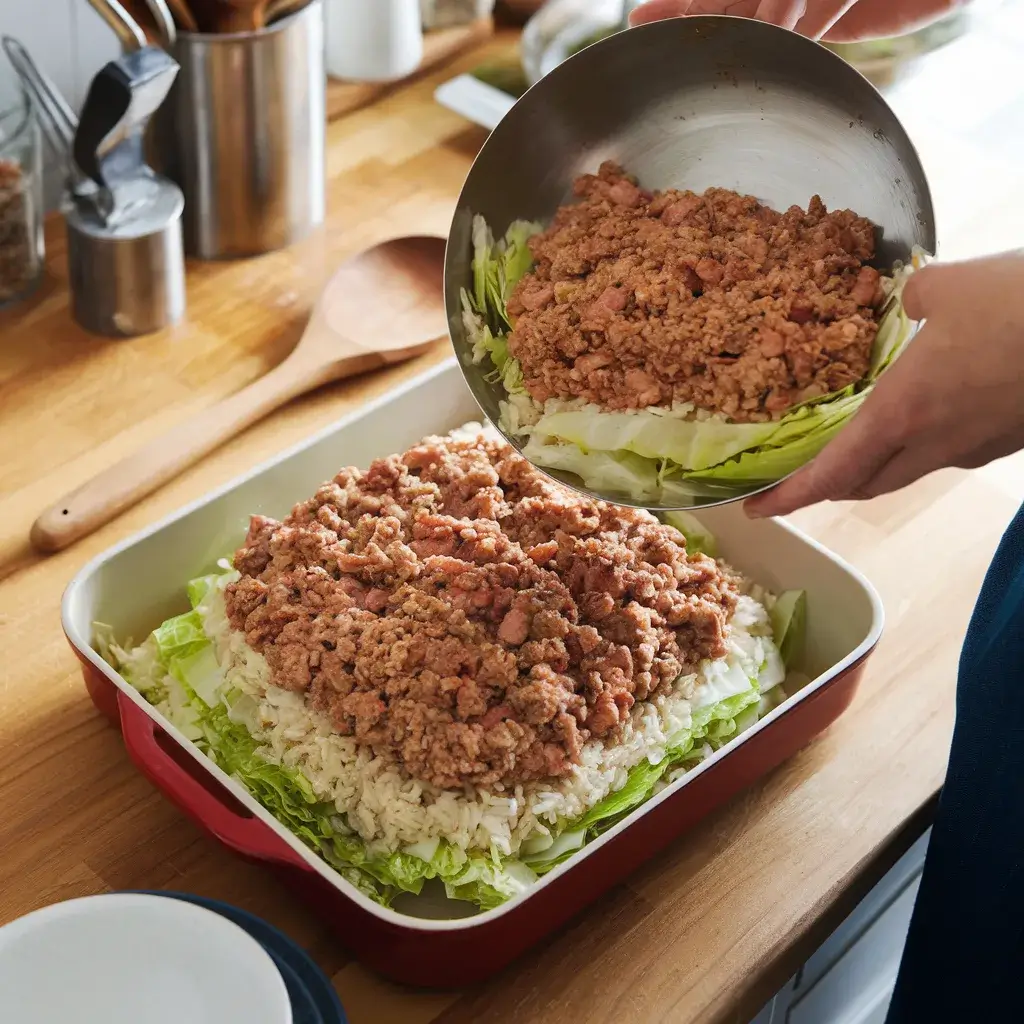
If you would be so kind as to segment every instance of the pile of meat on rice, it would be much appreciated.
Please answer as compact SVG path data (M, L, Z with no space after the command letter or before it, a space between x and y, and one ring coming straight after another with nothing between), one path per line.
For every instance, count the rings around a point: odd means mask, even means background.
M654 700L706 662L724 657L741 582L724 564L686 550L680 534L648 513L588 499L559 486L494 437L428 439L404 453L375 461L366 472L346 468L282 521L256 516L234 562L239 577L225 589L226 609L231 629L266 660L272 685L299 696L320 720L408 778L442 790L481 786L507 791L532 780L559 780L571 774L589 740L616 741L635 703Z
M597 175L583 175L574 184L577 201L559 209L550 227L530 241L536 267L521 279L507 305L513 324L508 349L522 367L525 390L539 406L551 399L591 403L609 411L686 404L738 423L778 419L795 404L842 389L866 376L884 295L879 272L868 264L875 254L875 227L851 211L828 212L816 195L806 211L796 206L781 214L750 197L714 187L699 195L689 191L648 192L614 163L604 163Z

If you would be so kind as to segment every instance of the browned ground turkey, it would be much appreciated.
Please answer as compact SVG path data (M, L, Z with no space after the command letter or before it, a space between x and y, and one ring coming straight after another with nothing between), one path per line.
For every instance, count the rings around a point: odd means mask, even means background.
M862 378L867 371L882 297L879 272L864 264L875 255L874 225L849 211L828 213L817 195L806 212L795 206L782 215L748 196L713 187L702 195L674 190L645 192L615 164L605 162L597 175L584 175L574 183L578 201L559 209L550 228L530 242L537 267L522 279L507 305L514 322L508 348L522 365L527 390L535 400L582 398L611 411L686 402L742 422L774 419L797 402L838 390Z
M648 513L584 499L552 482L502 443L431 438L405 453L375 461L366 472L346 468L281 522L256 516L234 562L242 577L226 589L229 620L268 661L275 685L301 693L341 732L402 764L409 775L443 787L507 784L569 773L586 738L612 736L636 701L668 689L681 672L725 653L724 636L736 597L735 580L709 557L686 554L680 534Z

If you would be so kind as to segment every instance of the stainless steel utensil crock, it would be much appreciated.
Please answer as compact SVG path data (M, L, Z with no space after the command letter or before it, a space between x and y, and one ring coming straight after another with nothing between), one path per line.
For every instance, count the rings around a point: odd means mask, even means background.
M169 103L173 128L162 132L161 162L166 173L181 186L185 196L185 244L187 253L206 259L244 257L279 249L304 237L323 220L325 207L325 86L322 0L313 0L308 5L258 32L219 35L179 32L173 54L182 67Z

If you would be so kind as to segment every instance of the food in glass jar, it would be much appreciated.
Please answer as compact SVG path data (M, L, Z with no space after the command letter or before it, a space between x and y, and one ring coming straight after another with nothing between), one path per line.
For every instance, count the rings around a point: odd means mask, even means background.
M26 182L20 165L14 160L0 158L0 304L22 297L33 286L39 270L39 260L31 226L34 219L31 206L31 197L26 190Z

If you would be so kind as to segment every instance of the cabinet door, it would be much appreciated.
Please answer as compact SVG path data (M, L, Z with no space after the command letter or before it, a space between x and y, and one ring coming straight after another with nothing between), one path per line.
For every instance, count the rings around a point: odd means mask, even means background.
M788 1024L882 1024L890 1000L920 879L919 874L904 888L863 933L815 983L796 996L785 1019Z
M873 925L906 887L922 870L930 829L907 852L814 954L810 957L797 976L793 995L798 996L815 985Z
M792 978L786 985L762 1010L750 1024L786 1024L786 1017L794 989L796 979Z
M918 886L930 834L930 829L907 852L796 974L750 1024L884 1024Z

